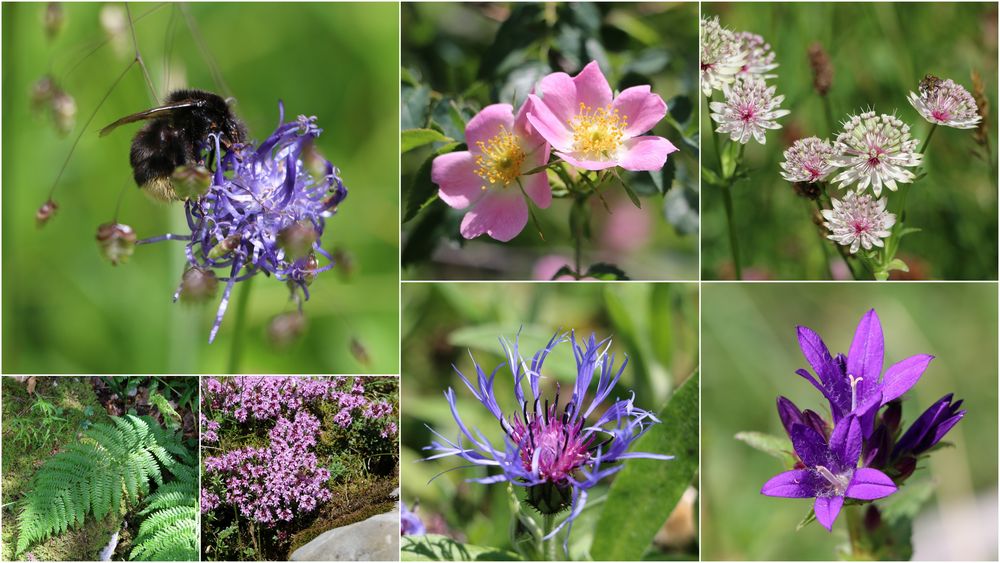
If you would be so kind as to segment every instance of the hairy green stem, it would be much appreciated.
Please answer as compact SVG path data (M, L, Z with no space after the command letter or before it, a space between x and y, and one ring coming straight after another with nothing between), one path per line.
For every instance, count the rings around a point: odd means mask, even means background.
M731 253L734 266L735 278L742 281L742 270L738 245L735 231L733 205L731 192L732 188L732 183L730 179L725 185L722 190L726 214Z
M542 553L546 561L555 561L559 559L558 554L557 538L555 534L551 538L542 540L543 544ZM542 538L546 537L553 531L554 527L555 515L551 514L547 514L543 516L543 533Z
M235 314L233 339L230 351L230 355L228 365L228 374L238 374L242 358L242 350L249 299L253 285L254 277L250 277L241 283L242 288L240 294Z

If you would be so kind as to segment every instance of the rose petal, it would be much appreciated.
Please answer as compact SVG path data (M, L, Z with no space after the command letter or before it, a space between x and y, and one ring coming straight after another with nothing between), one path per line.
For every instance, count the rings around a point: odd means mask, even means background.
M460 151L441 155L435 158L432 164L431 177L432 181L439 186L439 197L448 205L454 208L463 209L475 203L484 193L484 180L475 173L477 167L475 159L469 151Z
M644 136L628 139L624 144L625 150L618 161L622 168L632 171L653 171L661 169L664 165L668 154L679 150L670 141L662 137L650 136Z
M472 152L479 153L478 142L486 143L500 132L502 127L513 133L514 125L514 117L512 105L507 104L494 104L485 107L467 123L465 132L467 145Z
M490 190L463 218L460 231L463 236L468 239L474 238L485 233L498 241L506 242L512 239L523 230L527 222L528 216L528 209L523 197L518 190L508 188L501 190Z
M581 169L597 171L615 167L619 164L614 160L591 160L578 158L571 153L556 151L558 156L571 165Z
M558 150L568 151L572 149L573 135L567 124L568 122L561 119L554 113L551 107L534 96L529 96L531 107L527 115L528 121L538 134Z
M591 61L581 71L578 75L573 78L573 83L575 87L575 102L572 115L575 115L581 103L594 110L606 107L611 104L613 95L611 87L596 61Z
M665 103L659 95L651 93L649 85L630 87L620 93L615 99L612 105L613 109L617 109L621 115L627 119L627 126L625 131L626 137L635 137L652 129L666 115L667 107Z

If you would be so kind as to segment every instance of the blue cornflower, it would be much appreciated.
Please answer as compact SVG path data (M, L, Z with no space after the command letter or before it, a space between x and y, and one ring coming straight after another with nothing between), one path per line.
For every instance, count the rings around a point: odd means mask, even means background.
M258 148L250 144L235 146L223 151L217 136L211 134L206 144L215 154L214 172L208 192L185 201L185 208L190 235L165 235L139 242L147 243L165 240L185 240L188 266L204 273L220 268L228 270L228 276L218 278L226 284L209 340L213 341L222 322L234 284L262 272L288 283L294 297L309 298L308 285L317 274L333 267L333 258L320 246L326 218L332 216L347 194L337 169L328 161L322 158L320 174L315 174L303 159L303 154L323 131L316 124L316 117L299 116L297 120L284 123L284 106L279 101L279 126ZM184 288L183 282L174 295L175 302ZM316 255L322 256L328 264L321 266Z
M426 530L425 526L417 514L409 509L404 501L400 508L400 536L411 535L426 535Z
M628 451L632 444L653 425L660 422L652 413L634 406L634 394L629 399L616 399L598 416L594 413L611 395L627 364L627 358L615 372L613 354L609 354L610 339L598 342L593 334L581 347L572 332L570 338L557 333L528 363L520 356L517 339L512 347L503 337L500 342L507 360L489 375L474 361L477 377L476 386L455 368L465 385L496 419L504 434L502 446L497 447L478 429L467 427L458 413L455 392L451 387L444 393L461 434L454 443L432 429L441 440L423 449L438 452L427 459L456 456L476 466L496 468L501 472L468 481L486 484L506 482L526 489L526 501L544 515L552 515L570 509L569 516L542 539L551 539L565 526L567 533L587 502L588 490L600 481L622 469L620 461L632 458L668 460L674 456ZM577 367L577 377L569 399L561 405L559 385L552 400L543 397L540 387L543 363L555 345L572 341ZM513 376L513 394L518 406L516 411L505 416L498 403L494 385L496 374L505 364ZM599 373L596 388L588 397L595 373ZM530 394L525 394L525 380Z

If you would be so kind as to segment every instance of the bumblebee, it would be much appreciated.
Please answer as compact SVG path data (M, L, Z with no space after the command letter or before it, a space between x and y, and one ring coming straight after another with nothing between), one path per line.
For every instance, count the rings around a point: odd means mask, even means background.
M124 117L100 130L100 136L104 136L120 126L138 121L149 120L137 133L133 139L130 151L130 162L136 184L154 199L167 202L179 200L171 176L178 167L184 165L204 165L202 150L209 134L218 134L222 147L226 148L243 143L246 136L245 125L232 111L225 99L211 92L190 89L173 91L163 105ZM209 146L209 157L214 153L214 146Z

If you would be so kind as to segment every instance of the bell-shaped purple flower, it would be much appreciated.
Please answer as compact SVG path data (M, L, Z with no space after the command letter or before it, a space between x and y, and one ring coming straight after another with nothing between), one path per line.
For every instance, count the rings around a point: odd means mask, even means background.
M455 391L450 388L444 393L461 434L454 442L433 431L440 439L424 449L438 452L426 459L456 456L476 466L495 468L498 472L471 481L486 484L506 482L527 489L527 502L544 514L555 514L569 508L569 516L542 539L550 539L564 527L570 528L587 503L588 490L600 481L622 469L621 461L632 458L668 460L673 456L628 451L632 444L653 425L660 422L652 413L634 406L634 398L616 399L599 415L597 410L611 395L627 364L627 358L616 371L613 353L609 355L610 339L598 342L593 335L581 346L575 338L557 334L527 362L520 356L517 340L512 347L503 337L500 341L507 360L487 375L476 362L477 379L475 385L459 371L459 376L468 388L497 421L504 433L502 445L496 446L478 429L468 427L459 415ZM540 385L544 361L555 346L571 340L575 352L577 379L568 399L561 398L558 386L554 397L543 397ZM506 416L498 403L494 385L495 376L505 364L513 376L513 395L518 409ZM597 374L596 388L591 388Z
M862 432L857 416L848 416L841 419L835 426L828 441L812 427L796 423L792 425L790 435L795 452L801 460L803 468L783 472L766 482L760 493L768 496L794 498L814 498L814 512L818 521L827 529L831 529L846 499L872 500L888 496L896 492L897 487L889 477L877 469L857 467L862 451Z
M807 327L799 326L797 330L800 348L817 377L802 368L796 372L820 390L829 402L835 423L851 414L859 416L864 437L870 436L873 430L874 416L880 407L901 396L917 382L934 356L923 354L914 355L891 366L882 374L884 358L884 337L878 316L872 308L861 318L847 356L840 354L833 358L819 335Z
M918 456L926 452L940 442L943 438L966 414L966 410L959 410L963 403L962 399L952 403L953 394L948 394L940 399L917 418L896 444L893 454L893 458L899 458L905 456Z

